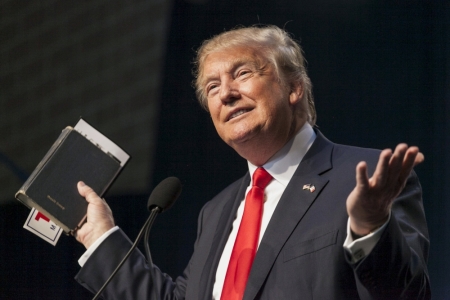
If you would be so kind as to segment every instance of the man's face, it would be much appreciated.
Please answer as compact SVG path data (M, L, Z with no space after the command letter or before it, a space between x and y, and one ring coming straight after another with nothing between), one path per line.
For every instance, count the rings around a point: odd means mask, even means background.
M289 87L282 85L277 76L274 66L258 52L250 48L236 47L208 54L204 62L202 84L207 100L208 107L215 127L220 137L240 154L251 161L252 160L241 153L242 147L255 147L255 141L259 148L254 150L263 151L265 147L273 148L274 146L280 148L288 141L292 134L295 115L293 105L300 100L301 94L291 92Z

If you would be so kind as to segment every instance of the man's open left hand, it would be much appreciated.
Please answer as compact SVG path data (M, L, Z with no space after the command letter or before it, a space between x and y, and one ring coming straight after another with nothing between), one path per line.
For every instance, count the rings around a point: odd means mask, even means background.
M417 147L409 147L405 144L399 144L393 154L391 149L387 149L382 151L375 171L372 177L368 178L367 165L365 162L360 162L356 168L356 186L347 199L347 209L350 219L350 226L353 233L360 236L364 236L375 230L386 222L388 218L391 205L394 199L400 194L413 167L423 161L424 157Z

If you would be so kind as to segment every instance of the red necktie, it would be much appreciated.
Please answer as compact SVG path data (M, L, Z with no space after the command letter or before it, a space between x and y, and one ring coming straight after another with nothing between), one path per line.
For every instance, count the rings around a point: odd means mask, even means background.
M247 195L243 215L231 256L227 271L221 296L221 300L241 300L243 296L245 288L252 264L256 253L261 225L264 197L264 189L273 178L264 168L257 168L253 175L253 184L251 189Z

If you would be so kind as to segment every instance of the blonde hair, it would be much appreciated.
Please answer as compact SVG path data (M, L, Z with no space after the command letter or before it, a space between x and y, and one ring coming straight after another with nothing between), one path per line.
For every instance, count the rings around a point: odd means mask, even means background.
M196 90L197 97L202 107L208 112L207 99L203 89L202 81L204 62L208 54L229 48L240 47L251 47L262 52L268 60L274 66L280 81L290 87L300 83L303 89L303 94L301 104L299 109L301 114L306 114L308 122L313 126L316 121L316 113L312 91L312 84L306 70L306 62L301 48L298 43L291 38L287 32L276 26L270 25L271 26L258 27L254 26L234 29L220 34L210 39L204 41L197 51L193 72L195 77L194 85Z

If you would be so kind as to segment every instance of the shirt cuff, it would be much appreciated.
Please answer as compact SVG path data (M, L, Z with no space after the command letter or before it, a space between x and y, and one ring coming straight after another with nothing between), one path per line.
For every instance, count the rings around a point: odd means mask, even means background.
M86 262L92 254L104 240L108 237L114 232L118 230L119 228L117 225L106 232L93 243L84 253L79 259L78 262L81 267L83 267Z
M343 246L350 254L352 263L355 263L359 261L370 254L372 250L376 245L390 220L391 216L391 212L390 211L388 219L383 225L373 232L367 235L362 237L355 240L353 238L350 227L350 218L348 219L347 228L347 236Z

